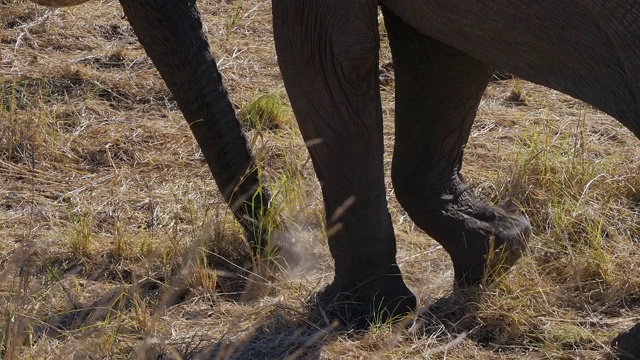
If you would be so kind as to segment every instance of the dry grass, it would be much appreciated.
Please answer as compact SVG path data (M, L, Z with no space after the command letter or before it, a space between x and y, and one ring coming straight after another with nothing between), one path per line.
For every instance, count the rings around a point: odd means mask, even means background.
M608 340L640 319L640 177L640 153L637 140L616 122L591 107L556 92L515 79L492 83L485 97L466 154L465 173L474 190L494 202L528 215L535 229L530 253L500 282L467 302L449 297L453 271L442 248L416 228L395 201L389 180L389 197L399 243L399 261L409 285L417 293L422 308L437 315L423 315L411 329L376 323L365 333L336 333L331 324L309 318L304 302L331 279L331 263L321 225L322 210L319 188L286 102L278 103L247 132L274 194L276 206L289 225L289 234L305 252L304 266L292 274L265 282L247 271L250 263L241 233L227 211L185 123L114 1L93 2L68 10L48 10L15 0L0 7L0 351L5 358L195 358L197 354L218 358L343 358L519 359L524 358L599 359L609 354ZM261 114L261 99L286 99L277 68L271 34L268 1L200 1L207 31L233 100L241 114ZM393 80L389 65L382 66L388 168L393 134ZM382 64L389 62L389 50L382 48ZM264 126L275 118L278 126Z

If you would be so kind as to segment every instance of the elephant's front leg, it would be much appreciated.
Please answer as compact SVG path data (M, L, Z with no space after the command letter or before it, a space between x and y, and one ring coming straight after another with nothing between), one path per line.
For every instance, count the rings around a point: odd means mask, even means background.
M378 55L377 10L375 2L364 0L273 0L274 33L279 63L290 100L322 187L326 214L326 225L330 250L335 262L335 279L319 296L322 305L332 308L352 322L357 317L364 319L376 312L383 316L411 311L415 306L415 298L405 285L396 262L396 247L393 229L387 206L384 182L382 120L378 79ZM341 308L333 307L340 304L345 306Z
M497 276L496 270L508 268L520 257L531 229L525 218L510 214L479 199L469 192L459 173L462 162L462 156L479 103L493 71L493 68L457 50L421 34L387 11L383 11L389 35L396 77L396 134L392 175L397 198L414 222L440 243L451 256L454 266L456 287L475 286L488 276Z

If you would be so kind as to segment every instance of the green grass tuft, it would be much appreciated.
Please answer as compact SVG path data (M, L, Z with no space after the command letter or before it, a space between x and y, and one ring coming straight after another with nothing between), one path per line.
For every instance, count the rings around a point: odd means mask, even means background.
M269 94L259 96L247 104L240 112L239 117L244 128L260 131L271 131L281 129L285 123L287 112L287 107L277 94Z

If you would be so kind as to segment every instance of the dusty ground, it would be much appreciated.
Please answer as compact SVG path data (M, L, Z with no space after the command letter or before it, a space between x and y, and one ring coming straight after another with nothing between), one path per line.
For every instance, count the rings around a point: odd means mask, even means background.
M311 321L305 305L309 296L331 280L332 265L321 226L322 212L320 192L290 111L277 68L270 27L270 4L262 0L199 2L211 44L235 105L244 115L258 97L268 95L281 100L284 124L279 130L248 129L248 133L292 238L306 254L302 267L245 293L248 260L241 234L217 192L200 153L170 95L114 1L95 1L69 10L46 10L18 0L7 0L0 7L0 352L6 358L194 358L198 353L214 358L471 359L600 359L609 354L608 340L640 319L640 153L637 140L617 122L585 104L558 93L517 79L491 83L484 99L466 153L464 173L475 191L493 202L528 215L535 229L529 253L506 277L474 299L469 314L459 317L461 305L451 295L452 268L441 247L415 227L395 201L389 180L389 201L398 239L399 262L408 283L418 296L422 314L412 328L375 323L366 333L338 332L322 321ZM386 162L389 168L393 138L393 74L387 65L382 68L387 147ZM437 316L425 315L444 304L449 311ZM382 47L382 65L389 61L389 50Z

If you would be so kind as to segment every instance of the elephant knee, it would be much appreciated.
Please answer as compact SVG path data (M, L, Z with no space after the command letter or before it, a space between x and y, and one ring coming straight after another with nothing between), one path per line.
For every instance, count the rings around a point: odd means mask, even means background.
M392 171L392 182L396 198L399 203L411 218L412 214L419 210L420 202L420 198L427 194L421 191L420 191L416 182L415 177L408 175L400 174L396 171Z
M411 167L399 167L392 170L392 181L396 198L399 203L413 221L420 224L421 227L425 227L438 226L434 221L441 213L446 206L451 200L451 192L447 190L451 187L451 181L443 180L439 177L437 179L431 176L425 176L421 173L417 174L406 169L414 169Z

